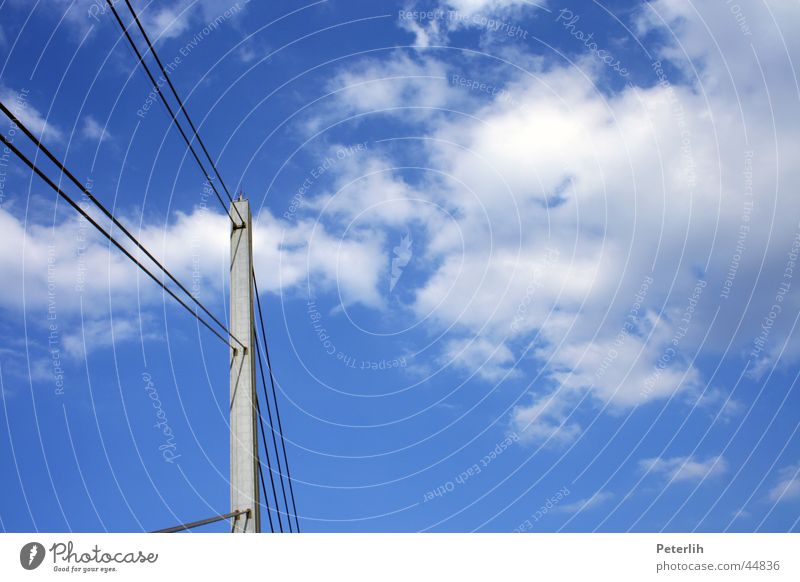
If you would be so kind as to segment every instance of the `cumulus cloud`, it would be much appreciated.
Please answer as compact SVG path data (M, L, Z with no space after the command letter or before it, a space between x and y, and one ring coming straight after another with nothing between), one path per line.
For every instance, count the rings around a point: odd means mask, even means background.
M24 308L44 313L52 306L60 317L73 318L82 312L90 321L105 317L111 308L122 315L113 328L98 326L87 328L94 345L106 344L112 330L119 340L133 337L134 328L129 316L141 307L148 308L164 301L172 302L153 282L86 222L73 217L50 225L24 222L6 209L0 209L0 267L5 275L0 283L0 307L13 310ZM328 233L323 226L310 221L289 224L263 211L254 228L254 261L257 272L271 273L261 281L261 292L275 292L310 281L314 289L338 292L343 302L359 302L378 309L383 299L378 289L384 260L382 241L367 234L343 240ZM203 300L221 301L227 281L229 254L229 220L226 215L198 208L190 213L178 213L168 224L146 223L133 233L174 275ZM72 355L81 353L83 338L77 333L67 338L67 349ZM131 242L123 245L159 277L159 271ZM122 217L123 222L135 225L135 217ZM355 261L364 268L348 268Z
M695 398L695 403L710 407L727 397L720 389L706 390L700 372L678 350L680 337L675 324L649 312L636 320L637 324L633 331L626 333L627 327L622 326L616 336L584 342L563 343L557 346L549 344L535 353L549 364L551 378L565 391L579 392L590 388L594 397L616 409L623 409L646 404L686 392L688 397L692 394L705 394ZM734 401L730 401L724 413L726 418L740 410Z
M669 482L702 482L709 478L726 474L728 467L728 462L721 456L716 456L701 460L693 456L663 458L659 457L644 459L639 462L640 470L648 474L661 476Z
M491 382L498 382L505 379L514 378L521 374L512 367L515 360L514 355L506 345L502 344L496 345L488 340L481 338L452 340L447 343L444 349L443 359L447 363Z
M660 61L653 62L651 80L608 91L597 68L530 60L530 75L509 69L503 83L507 99L441 82L464 64L408 56L401 52L387 60L369 60L341 72L330 86L359 88L337 94L331 111L370 115L389 107L393 119L423 133L413 160L436 170L415 182L392 168L409 161L375 149L348 170L348 180L380 171L380 183L361 189L340 182L324 200L344 220L390 195L400 209L420 199L447 211L424 214L415 224L425 232L414 249L432 269L414 291L411 311L450 331L451 339L442 349L473 344L506 347L490 364L488 381L531 362L544 367L543 379L512 415L512 424L527 431L530 439L564 443L581 435L572 407L583 401L624 409L672 398L705 408L723 407L720 421L740 412L742 406L718 387L708 387L694 360L701 345L705 353L748 353L757 339L749 334L767 316L799 229L791 196L778 196L778 185L800 181L798 117L792 113L796 97L790 60L772 45L755 61L726 4L706 8L716 36L710 37L701 20L686 15L698 7L682 2L663 0L648 4L633 17L641 33L649 36ZM791 317L771 321L770 346L756 361L761 367L800 352L776 347L789 336ZM413 220L401 211L390 216L371 215L373 229L402 228ZM763 10L750 16L750 27L766 32L775 27ZM495 82L497 70L469 61L473 77ZM768 90L775 112L763 109L761 70L768 70ZM736 86L730 85L721 55L740 55L733 69ZM781 6L786 22L797 17L797 7ZM796 38L787 39L789 54L800 53ZM464 10L487 8L487 2L461 5ZM746 228L746 252L738 251L744 224ZM790 120L776 128L771 115ZM415 111L426 107L425 125ZM665 62L687 74L673 75ZM797 298L788 298L793 310L799 307ZM717 306L723 315L710 323ZM447 110L463 108L465 116Z
M644 240L635 262L641 266L653 261L645 237L658 233L667 219L678 231L687 214L641 211L633 221L631 211L637 204L646 205L634 183L658 191L666 179L677 207L686 209L678 200L689 197L684 162L677 148L670 153L659 150L653 140L679 142L664 89L632 90L606 102L577 71L554 70L546 74L546 84L522 79L511 87L518 107L495 101L478 110L480 118L436 119L434 137L424 144L435 167L449 178L414 186L380 168L391 167L374 155L362 159L354 175L373 176L362 188L339 188L318 206L351 220L356 212L391 198L394 204L387 216L371 215L373 226L400 226L413 215L426 231L425 260L437 267L416 290L412 309L420 316L431 315L440 325L467 334L446 346L502 346L481 375L486 379L497 379L514 368L517 361L505 341L537 334L538 346L532 353L549 364L551 380L566 389L558 392L558 399L590 387L597 398L623 406L637 405L697 385L700 377L671 344L677 329L667 316L655 310L660 293L653 289L636 310L634 328L618 346L617 339L641 285L642 272L623 261L634 229ZM355 111L371 111L395 104L433 103L414 82L411 89L383 81L346 103ZM578 435L577 423L562 424L564 406L541 407L544 398L527 413L518 408L514 422L536 435L556 435L561 441ZM365 67L363 75L347 71L339 80L345 85L360 86L377 77L377 64ZM679 261L679 241L664 241L661 251ZM447 213L419 211L418 198L447 209ZM424 70L444 76L443 64L424 63ZM597 372L610 353L615 363L602 376ZM700 241L709 231L699 227L690 234ZM398 71L409 69L406 57L395 62ZM658 124L657 137L641 129ZM666 365L657 366L664 353L671 354ZM689 286L689 264L681 279ZM551 418L539 431L534 425ZM597 330L605 315L609 323ZM696 100L688 91L685 99Z
M491 382L521 374L527 365L543 369L541 379L512 413L511 422L526 440L565 445L583 432L574 410L580 401L621 410L677 397L704 407L723 406L722 419L742 410L721 388L709 388L694 359L699 348L710 354L748 354L757 339L748 335L769 312L799 228L792 197L778 195L779 184L800 183L800 130L790 56L800 53L797 35L786 37L786 49L771 41L774 24L763 10L746 15L760 54L756 61L728 5L698 6L676 0L655 0L633 16L639 32L649 38L661 63L653 62L648 80L610 91L599 72L588 65L567 66L542 59L530 59L528 72L483 65L476 59L446 61L399 52L385 59L368 58L342 68L325 88L333 93L305 126L314 132L349 115L387 117L416 137L402 153L377 145L336 165L333 185L320 195L304 199L292 221L263 213L256 234L258 269L281 273L265 282L266 291L286 290L310 278L319 288L341 292L343 302L386 308L380 290L393 243L386 232L414 230L414 255L427 270L414 279L403 308L449 333L440 346L442 360ZM203 257L224 266L226 251L224 216L182 214L166 227L146 227L145 234L190 276L189 232L209 232ZM771 323L770 347L756 359L760 371L786 353L800 358L800 349L775 350L789 335L791 318L785 316ZM457 0L441 5L468 13L503 11L522 2ZM454 85L449 77L466 71L489 86L502 84L506 94ZM652 458L652 472L672 472L679 481L703 462L684 458L686 470ZM784 23L797 18L798 8L787 4L775 8ZM414 164L431 168L420 178L399 169ZM410 28L422 44L433 41L425 30ZM789 296L783 312L797 311L798 298ZM737 250L746 224L745 252ZM716 306L723 313L708 330ZM773 112L762 107L768 94ZM214 289L225 279L217 272Z

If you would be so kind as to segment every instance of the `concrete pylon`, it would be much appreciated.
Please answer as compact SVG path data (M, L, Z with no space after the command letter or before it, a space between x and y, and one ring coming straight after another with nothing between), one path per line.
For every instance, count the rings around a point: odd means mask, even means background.
M260 519L256 395L252 249L252 219L248 202L241 197L232 204L231 213L234 223L231 230L230 265L230 333L244 344L244 348L231 339L230 376L230 477L231 511L250 510L249 516L241 515L234 521L233 532L260 533Z

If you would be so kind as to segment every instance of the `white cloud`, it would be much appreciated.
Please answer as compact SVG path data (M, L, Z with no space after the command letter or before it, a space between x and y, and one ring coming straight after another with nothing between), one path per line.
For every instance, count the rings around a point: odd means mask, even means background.
M91 226L73 217L49 226L23 221L0 207L0 309L27 310L30 324L45 329L53 321L58 322L63 353L70 358L82 358L85 346L90 350L137 339L143 332L147 339L160 339L153 314L163 303L169 311L188 318L182 308ZM379 289L384 270L385 257L381 237L366 234L343 238L330 234L322 225L306 220L291 225L264 212L254 228L254 260L256 272L264 274L259 281L260 292L290 292L294 287L337 293L342 303L361 303L379 310L384 299ZM167 224L148 223L132 233L192 292L219 317L223 314L228 275L230 219L223 214L197 209L190 213L179 213ZM115 235L129 251L160 277L159 270L115 229ZM164 282L189 304L193 304L164 276ZM120 217L130 227L136 220Z
M238 49L236 54L241 62L248 64L260 57L259 53L251 46L247 45L243 45Z
M141 300L146 306L161 301L162 291L91 226L73 217L51 226L24 223L5 209L0 209L0 268L5 275L0 282L0 307L45 309L54 295L60 313L76 314L82 297L86 309L107 313L110 297L116 310L127 305L132 310ZM259 217L254 230L254 260L257 272L270 273L261 283L260 290L275 292L304 283L311 277L312 284L328 290L338 290L343 301L363 303L378 308L383 300L378 288L384 269L383 241L378 235L360 234L344 239L332 235L321 225L308 220L291 224L273 217L266 211ZM146 247L186 286L196 281L199 296L215 299L227 284L229 244L229 218L223 214L197 209L190 214L180 213L168 224L145 224L140 231L133 231ZM158 273L142 253L115 231L116 238L146 265ZM354 260L361 268L349 268ZM122 217L122 223L135 223Z
M733 418L738 417L746 410L746 405L742 402L734 398L728 393L721 389L708 386L703 388L703 391L695 394L689 394L688 403L706 411L709 416L722 423L729 423Z
M536 397L533 403L529 405L514 407L511 418L511 424L514 431L520 434L520 440L524 442L539 442L558 447L570 444L582 433L582 426L571 417L574 410L574 403L571 399L573 394L557 391Z
M717 388L706 388L702 374L693 363L700 345L706 354L747 353L775 295L797 228L795 201L778 186L800 182L800 129L790 56L800 57L800 41L788 34L785 44L770 42L776 29L767 10L748 12L748 22L766 48L756 62L727 4L704 7L715 36L710 37L702 20L685 17L697 6L672 0L661 0L643 8L638 18L641 32L649 34L658 54L692 73L681 52L685 47L700 75L692 83L668 72L660 81L653 69L652 82L611 92L598 90L603 73L592 67L572 68L534 60L530 76L508 70L503 85L512 99L474 98L466 89L446 86L438 78L468 68L472 77L494 83L496 68L402 56L345 70L331 86L351 85L363 88L341 96L332 111L356 113L398 106L434 106L442 102L465 109L472 117L429 111L426 118L392 115L427 139L416 142L420 161L440 173L413 184L399 172L382 174L380 187L337 190L337 208L361 209L383 199L389 187L395 199L421 198L448 210L447 219L434 213L422 219L428 240L414 249L434 270L415 290L412 311L456 335L454 343L478 336L492 346L506 345L512 355L492 364L492 379L515 367L523 348L545 369L544 382L533 390L529 404L515 408L511 423L528 429L528 439L565 443L581 434L571 409L588 390L588 403L623 409L677 396L681 402L722 409L721 421L741 412L742 405ZM743 222L744 178L748 157L752 160L755 206L749 215L746 251L738 261L732 295L719 298ZM775 320L766 355L770 362L800 358L800 339L783 351L793 318ZM403 163L375 149L348 172L356 176ZM782 23L797 20L799 7L781 5ZM417 79L398 83L372 80L405 73ZM633 305L638 305L633 327L618 341ZM644 298L635 299L645 276L653 277ZM730 56L736 87L730 84L723 56ZM642 16L657 10L672 29L668 35L659 19ZM797 297L789 297L784 314L800 308ZM374 228L385 228L390 219L374 216ZM717 305L722 313L704 338ZM402 228L405 217L400 213L391 226ZM774 111L763 108L767 89Z
M327 84L328 91L335 92L335 101L330 105L326 118L340 119L344 114L387 110L386 114L417 120L425 119L434 113L431 109L454 107L463 94L447 83L447 65L434 59L398 55L388 60L364 59L355 67L344 69ZM322 120L316 119L316 126L322 125Z
M587 498L581 499L569 504L561 504L554 508L555 512L574 513L588 510L596 508L606 503L615 497L611 491L599 491Z
M697 389L700 382L698 371L677 357L670 351L669 326L663 319L650 316L642 320L643 329L641 335L618 335L616 338L586 343L575 342L562 344L558 348L548 347L539 351L540 356L550 364L552 379L564 389L577 391L591 387L594 395L602 401L620 407L631 407L664 398L691 387Z
M155 39L166 39L178 37L189 28L189 18L187 13L181 7L164 7L158 9L154 12L145 12L148 26L146 29L149 35Z
M433 20L424 24L415 19L400 19L400 27L415 35L414 45L421 47L426 47L444 45L447 41L447 27L442 25L440 20Z
M43 116L31 102L32 96L28 90L14 90L5 86L0 84L0 99L17 118L35 135L44 141L51 140L60 140L64 137L62 131ZM4 115L3 120L10 124Z
M259 221L254 236L254 249L257 272L271 272L279 275L264 285L264 289L276 292L293 286L310 279L313 288L319 285L321 289L337 292L342 304L360 303L378 309L385 304L379 285L385 272L386 259L383 237L379 232L354 232L345 237L329 232L322 224L310 220L289 224L269 217Z
M73 293L62 291L68 289L74 290L82 274L86 273L93 292L90 297L99 301L110 291L123 302L130 297L132 273L122 262L110 260L107 248L98 238L90 237L90 244L81 249L80 260L77 255L82 244L79 240L81 233L77 220L71 220L53 228L41 225L24 223L4 209L0 209L0 236L2 240L0 247L0 268L5 274L1 281L0 306L16 310L25 305L40 309L47 309L49 281L51 286L49 293L55 295L61 308L66 311L76 313L79 308L78 297ZM88 301L89 305L94 305L96 301Z
M663 458L659 457L644 459L639 462L640 469L645 473L662 476L669 482L701 482L707 479L725 474L728 468L728 462L721 456L716 456L701 460L693 456Z
M527 39L529 31L520 25L520 16L535 16L547 6L547 0L441 0L433 10L427 5L412 4L399 19L400 27L415 35L415 45L423 47L447 45L450 33L465 28L482 30L482 45L490 44L494 38L510 37Z
M152 323L149 316L145 315L140 323L139 317L128 318L124 316L105 317L82 321L79 329L65 333L61 339L61 344L66 355L74 359L80 359L85 357L87 353L142 337L145 340L150 341L162 339L160 335L150 331Z
M478 350L452 362L493 382L515 369L524 349L523 367L533 361L545 369L544 378L511 418L525 439L565 444L582 434L573 409L585 394L589 405L608 404L617 411L680 395L683 402L704 392L706 382L692 361L701 344L706 353L746 353L780 283L788 249L797 232L796 201L778 186L800 183L800 129L790 57L800 54L798 35L787 35L785 48L774 40L775 26L765 9L746 14L762 61L756 62L727 4L697 6L675 0L655 0L637 16L640 32L651 35L659 54L690 76L694 72L680 50L686 50L700 76L688 83L680 75L624 88L610 93L597 70L531 60L529 74L467 59L449 62L398 53L388 59L351 62L326 87L338 92L307 126L316 129L349 115L388 109L393 122L407 124L421 139L409 143L409 153L434 170L416 181L396 169L407 160L377 146L337 166L335 184L324 194L307 200L291 224L265 213L256 232L258 269L281 274L264 282L272 292L290 288L310 278L324 289L341 290L343 302L385 308L380 288L387 266L385 231L415 226L425 235L415 238L414 253L430 270L410 293L409 311L451 332L440 346L445 355ZM222 266L227 254L224 217L194 213L146 230L183 270L191 264L190 233L209 233L203 259ZM748 151L754 152L753 190L759 194L731 297L721 302L718 292L730 266L742 220L743 172ZM500 79L512 99L503 100L448 83L456 68L480 81ZM521 2L453 1L446 6L468 12L503 10ZM737 405L712 388L698 404L728 406L722 417L737 413ZM776 345L788 336L791 317L777 319L769 341ZM774 7L780 23L797 20L797 6ZM797 312L799 298L788 296L783 313ZM691 297L700 277L709 283L698 300ZM707 338L703 336L718 304L722 310ZM698 306L688 324L681 323L693 299ZM645 295L639 299L643 277L653 277ZM434 37L411 27L422 44ZM667 460L654 460L653 471L664 472ZM211 287L220 290L222 277L218 271ZM767 89L774 111L763 108ZM463 109L467 115L453 115L444 109ZM704 11L705 21L694 17L694 9ZM689 472L702 463L689 458ZM672 470L679 480L688 472ZM772 362L780 352L767 351ZM355 229L344 228L357 218Z
M718 94L723 89L731 90L734 86L744 96L765 89L761 74L754 74L757 67L756 56L764 67L770 90L780 86L779 76L790 72L791 64L788 59L794 59L800 50L800 42L792 27L800 17L800 6L792 2L778 2L768 5L735 5L725 2L694 3L681 0L654 0L642 5L636 22L639 34L650 32L665 33L660 43L650 38L646 40L660 46L660 56L677 65L692 78L697 71L704 87ZM775 97L784 98L781 91Z
M548 364L550 380L564 389L557 392L556 401L591 387L595 398L621 406L632 406L698 386L700 375L677 354L660 370L656 363L669 348L675 325L640 307L641 331L630 335L621 347L613 344L641 280L656 245L645 239L663 229L680 232L687 214L642 211L633 216L630 209L649 203L638 192L663 189L664 179L678 209L687 207L678 200L689 195L679 149L663 152L653 141L680 142L664 89L631 90L605 102L579 72L557 69L541 74L539 82L521 79L509 86L517 106L495 101L477 110L480 119L433 117L433 139L426 142L432 166L445 172L446 179L415 186L378 169L392 167L373 151L346 175L380 175L379 184L364 180L364 188L340 188L315 207L343 213L343 220L352 219L357 212L391 198L397 204L385 216L371 215L372 225L401 226L415 216L425 225L429 242L423 251L427 264L438 265L432 275L417 288L412 308L420 318L429 315L443 327L482 337L482 345L504 347L480 375L493 381L514 369L516 360L506 341L539 332L536 356ZM363 87L371 79L406 70L421 78L408 85L385 87L383 82L353 98L341 96L350 111L368 111L403 104L412 106L444 99L436 81L424 80L448 75L442 64L412 62L401 56L395 62L344 73L336 83ZM545 398L535 398L529 414L517 408L514 423L532 435L564 442L578 435L578 423L563 423L567 407ZM448 210L444 213L414 214L419 205L399 203L421 198ZM662 240L661 252L679 259L680 241ZM642 239L632 262L626 247L634 229ZM610 350L615 350L614 364L600 377L595 373ZM711 231L702 225L688 234L699 242ZM469 340L461 338L445 345L445 352L452 355L452 346L464 346ZM548 199L558 197L562 202L544 212ZM645 129L656 125L656 137ZM609 323L597 329L605 314ZM688 264L682 280L689 283ZM433 93L424 91L425 85L437 88ZM697 100L687 91L684 99Z
M201 28L237 4L228 0L175 0L167 6L141 0L131 2L152 41L177 38L195 26ZM72 27L81 38L93 27L97 28L106 23L117 27L116 20L104 0L51 0L48 12ZM129 25L135 25L124 3L118 2L115 6L123 22ZM28 0L11 0L16 5L24 9L30 7ZM240 2L234 16L247 8L247 2Z
M800 498L800 464L785 467L779 470L778 475L778 481L769 491L767 495L768 500L775 503L785 501L790 501Z
M163 40L177 38L186 33L190 34L199 33L204 27L217 19L229 14L234 19L239 17L247 8L247 2L237 2L229 0L177 0L169 6L157 6L152 3L143 3L141 8L137 9L140 16L143 20L143 25L154 42L157 37ZM142 9L147 6L147 10Z
M166 40L180 37L185 34L199 33L204 27L227 13L236 18L247 8L247 2L236 3L229 0L175 0L168 6L164 6L142 2L139 7L135 7L145 29L152 40ZM122 17L125 20L124 13Z
M497 345L483 338L471 338L472 339L449 340L445 346L442 358L443 363L457 367L471 374L475 374L484 379L491 382L499 382L503 380L518 377L520 373L512 367L515 360L514 355L506 345L502 344Z
M732 519L736 520L737 519L747 519L753 515L748 511L743 508L740 508L732 512Z
M84 117L82 131L81 132L83 136L89 139L101 142L112 138L112 136L105 126L101 125L93 116L88 115Z
M496 14L510 8L521 7L546 6L546 0L444 0L441 4L448 9L457 11L466 17L470 17L479 14Z

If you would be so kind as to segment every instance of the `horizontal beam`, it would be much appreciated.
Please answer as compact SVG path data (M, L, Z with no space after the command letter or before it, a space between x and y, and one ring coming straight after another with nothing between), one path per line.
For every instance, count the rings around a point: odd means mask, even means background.
M249 518L250 509L246 510L239 510L198 521L187 523L172 527L154 531L149 533L174 533L188 530L193 528L231 518L236 518L243 514L248 514Z

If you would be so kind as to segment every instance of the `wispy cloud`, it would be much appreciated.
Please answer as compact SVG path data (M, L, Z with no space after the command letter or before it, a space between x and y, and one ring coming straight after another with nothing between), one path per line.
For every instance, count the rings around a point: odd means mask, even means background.
M726 473L728 468L728 462L721 456L716 456L701 460L693 456L664 458L659 457L644 459L639 462L640 470L646 473L662 476L669 482L700 482L712 477L719 476Z
M23 124L35 135L44 140L53 140L60 141L63 137L63 132L51 122L45 119L41 112L35 107L31 101L31 94L27 89L15 90L0 84L0 99ZM5 117L2 118L7 121Z
M78 326L76 330L63 336L62 344L65 354L74 359L81 359L94 350L110 347L120 343L127 342L142 335L138 318L129 318L118 316L111 319L106 318L84 321ZM145 329L143 333L143 339L150 341L162 339L159 335ZM150 320L145 314L144 319Z
M737 519L745 519L751 517L752 514L748 511L743 508L740 508L732 512L732 519L736 520Z
M573 394L566 391L556 391L551 393L542 395L536 398L532 404L514 407L511 417L511 424L514 430L520 434L523 442L546 443L551 446L563 446L572 442L582 434L582 427L573 416L575 409Z
M555 510L559 512L570 513L574 513L596 508L606 503L614 498L614 494L609 491L598 491L588 498L584 498L568 504L563 504L556 507Z
M779 502L792 501L800 498L800 464L786 466L778 471L778 481L769 491L767 495L768 500L772 502Z
M170 2L132 2L149 36L156 42L177 38L188 32L195 26L201 29L229 9L235 15L245 10L248 3L225 0L174 0ZM88 33L92 27L98 29L105 18L111 24L114 18L107 6L105 0L50 0L48 13L53 15L62 22L70 26L73 32L82 36ZM114 4L123 21L130 25L133 21L123 3L119 2ZM29 10L31 3L26 0L12 0L12 4Z
M81 132L83 136L89 139L101 142L111 139L112 136L105 126L101 125L93 116L87 115L83 121L83 126Z

